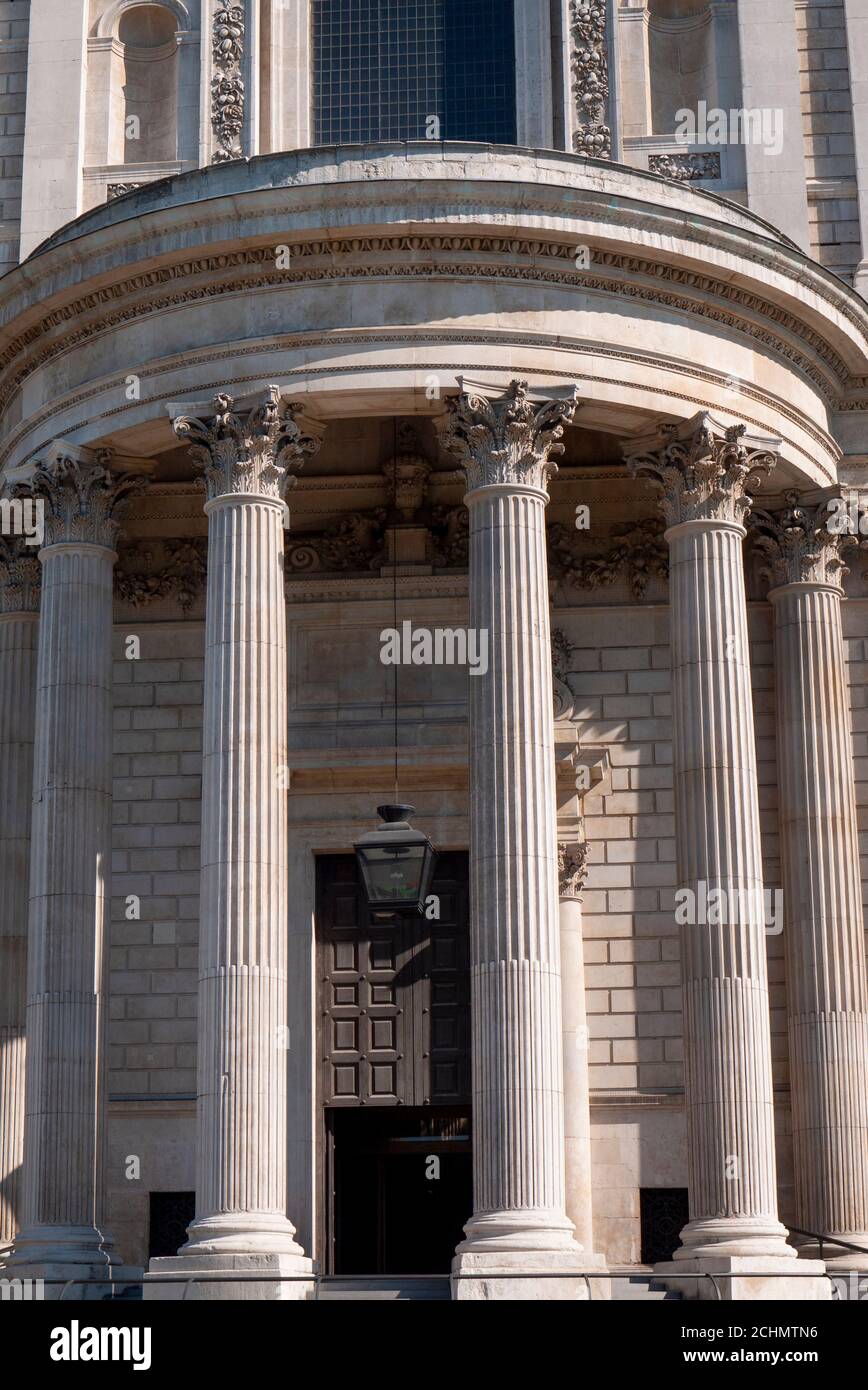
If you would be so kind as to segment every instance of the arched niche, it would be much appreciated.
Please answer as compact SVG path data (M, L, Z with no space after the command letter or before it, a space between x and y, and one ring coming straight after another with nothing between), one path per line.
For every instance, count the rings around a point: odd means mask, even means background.
M97 39L110 39L117 36L121 21L125 15L138 9L161 8L175 17L175 32L188 32L192 29L189 10L182 0L112 0L104 8L95 25L93 33Z
M85 167L85 206L92 206L128 186L176 171L194 160L198 149L198 36L193 30L187 5L181 0L111 0L95 19L88 43L87 98L87 137Z
M651 97L652 132L656 134L669 134L676 128L678 112L685 109L695 111L701 100L713 102L716 85L714 29L714 6L707 0L648 0L649 26L648 32Z
M178 152L178 49L176 37L177 18L171 9L162 3L130 6L120 14L117 27L118 52L113 52L112 78L112 106L109 130L109 162L128 164L175 160Z

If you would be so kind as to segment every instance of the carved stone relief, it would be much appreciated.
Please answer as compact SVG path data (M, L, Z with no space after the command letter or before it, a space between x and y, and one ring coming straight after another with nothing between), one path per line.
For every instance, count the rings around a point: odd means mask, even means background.
M610 548L601 555L585 555L577 546L577 531L563 524L554 522L548 529L549 565L551 577L578 588L594 591L612 585L621 577L625 578L634 599L642 600L652 577L667 581L669 570L669 551L663 536L664 526L658 518L646 518L618 528L612 533Z
M241 158L243 154L240 137L243 128L245 91L241 68L243 58L245 31L244 5L220 3L214 13L212 23L212 52L215 71L211 83L211 113L212 127L217 147L212 155L212 163L217 164Z

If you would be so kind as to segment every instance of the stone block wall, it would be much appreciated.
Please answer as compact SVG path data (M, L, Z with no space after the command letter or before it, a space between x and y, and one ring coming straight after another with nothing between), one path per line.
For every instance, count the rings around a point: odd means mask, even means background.
M114 1098L143 1095L196 1096L196 1020L200 822L203 631L200 623L132 624L115 629L115 754L109 1063L109 1092ZM129 635L140 637L142 655L134 661L124 657ZM141 916L129 918L129 895L139 898Z
M0 0L0 275L18 263L27 73L27 44L29 25L29 0Z
M844 5L841 0L797 0L796 9L805 151L805 170L809 185L809 212L812 252L821 263L851 282L860 257L861 240L858 213L853 117Z

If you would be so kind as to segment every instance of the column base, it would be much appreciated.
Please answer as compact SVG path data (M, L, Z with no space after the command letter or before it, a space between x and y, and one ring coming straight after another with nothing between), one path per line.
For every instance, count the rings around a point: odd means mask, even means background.
M152 1259L143 1281L143 1301L302 1301L314 1298L313 1262L302 1255L266 1253L205 1255L194 1248L177 1256ZM171 1281L162 1282L158 1276L172 1276ZM262 1281L249 1276L262 1275Z
M829 1274L854 1271L868 1274L868 1233L863 1232L849 1233L840 1232L841 1239L851 1244L865 1247L864 1252L836 1248L832 1242L823 1242L822 1253L818 1241L806 1240L796 1247L800 1259L822 1260Z
M598 1273L579 1253L573 1261L565 1257L566 1252L525 1252L511 1255L505 1252L501 1256L462 1254L453 1260L451 1282L452 1299L457 1301L587 1301L601 1297L598 1285L607 1281L585 1279L584 1273Z
M458 1246L452 1267L452 1298L457 1301L520 1300L544 1301L549 1300L589 1301L591 1294L585 1272L599 1272L574 1239L572 1223L564 1216L548 1211L523 1210L489 1213L472 1219L465 1228L467 1239Z
M129 1286L141 1283L142 1271L140 1267L122 1265L114 1250L112 1237L92 1226L61 1226L39 1225L21 1230L7 1255L4 1267L4 1278L26 1281L65 1281L61 1283L45 1282L44 1291L37 1296L46 1300L91 1301L121 1297Z
M68 1303L112 1300L126 1296L142 1283L143 1272L141 1267L102 1262L73 1264L61 1261L25 1261L21 1259L4 1267L3 1276L13 1289L20 1281L21 1293L9 1295L31 1301L62 1301Z
M674 1261L725 1258L746 1258L778 1260L796 1258L796 1252L787 1242L788 1230L773 1217L730 1216L691 1220L683 1229L680 1236L681 1244L674 1256Z
M687 1300L700 1301L829 1301L832 1296L832 1288L822 1262L801 1259L795 1256L751 1256L707 1255L696 1258L680 1258L655 1266L654 1277ZM714 1278L679 1278L678 1275L710 1275Z

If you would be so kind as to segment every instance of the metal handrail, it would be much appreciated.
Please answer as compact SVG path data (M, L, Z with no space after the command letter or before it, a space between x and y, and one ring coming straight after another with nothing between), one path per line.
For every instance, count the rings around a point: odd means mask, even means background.
M142 1287L146 1284L182 1284L186 1285L182 1299L186 1300L191 1283L272 1283L297 1282L315 1285L314 1299L318 1301L321 1285L338 1281L346 1284L376 1282L422 1283L447 1280L456 1281L480 1279L479 1273L407 1275L323 1275L317 1271L294 1275L279 1275L254 1272L215 1273L204 1273L153 1275L143 1273L141 1278L114 1279L104 1276L49 1277L41 1280L42 1285L62 1285L61 1300L72 1286L112 1285L112 1301L117 1297L116 1289ZM640 1273L631 1267L597 1272L583 1271L511 1271L486 1277L516 1280L562 1279L567 1278L583 1279L592 1302L592 1281L619 1278L635 1278L666 1283L668 1278L649 1271ZM727 1277L725 1271L696 1273L680 1271L672 1277L678 1281L705 1280L710 1282L715 1294L715 1301L723 1301L718 1279ZM751 1271L755 1277L772 1278L815 1278L813 1273L769 1271ZM835 1242L859 1252L868 1253L864 1248L843 1242ZM819 1239L816 1233L801 1231L797 1228L787 1228L794 1232Z
M823 1234L798 1228L793 1226L786 1227L790 1233L807 1237L818 1242L819 1248L819 1258L823 1260L823 1247L824 1243L835 1245L844 1249L868 1255L868 1248L845 1241L832 1236L827 1233Z

